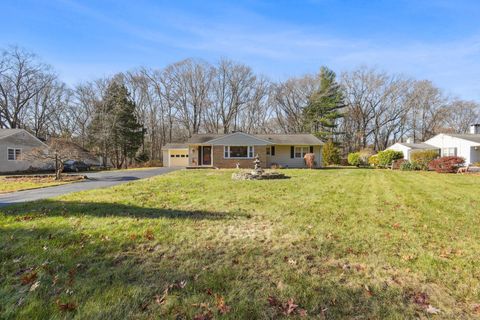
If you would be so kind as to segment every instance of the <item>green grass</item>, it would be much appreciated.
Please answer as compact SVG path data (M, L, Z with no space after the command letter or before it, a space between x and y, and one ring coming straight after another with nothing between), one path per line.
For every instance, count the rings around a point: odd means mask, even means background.
M0 194L5 193L39 188L52 186L59 185L72 182L70 181L55 181L54 178L30 179L26 178L22 179L5 179L4 177L0 177Z
M191 319L200 315L222 319L255 319L300 318L304 309L308 318L337 319L475 318L479 316L480 290L480 177L417 172L394 172L387 170L334 169L330 170L284 170L291 179L271 181L232 181L230 170L202 170L180 171L167 175L101 190L83 192L54 199L0 210L0 318L45 319L77 318L82 319ZM288 316L283 314L290 298L298 307ZM427 312L429 305L441 311L435 315Z

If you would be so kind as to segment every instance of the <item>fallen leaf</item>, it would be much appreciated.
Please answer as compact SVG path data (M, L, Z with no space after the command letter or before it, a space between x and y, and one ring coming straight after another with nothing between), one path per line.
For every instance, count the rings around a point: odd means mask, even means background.
M441 310L430 305L429 304L425 311L430 314L437 314L441 312Z
M373 296L373 293L370 288L366 285L364 285L364 287L366 295L370 297Z
M208 311L201 314L195 315L193 319L196 320L209 320L213 319L213 315L211 311Z
M296 265L297 263L297 261L292 259L288 259L288 263L291 265Z
M71 285L74 283L75 277L77 273L77 271L76 267L71 268L68 272L68 284Z
M56 303L58 307L61 311L74 311L77 307L77 305L73 302L62 303L59 299L56 302Z
M34 271L30 273L28 273L22 276L21 280L22 284L29 284L33 282L37 279L37 273L38 272Z
M216 302L218 311L222 314L224 314L228 313L231 309L231 307L226 304L224 300L224 297L220 295L216 295Z
M295 304L293 299L289 299L286 304L284 308L284 314L289 315L293 313L299 305Z
M301 308L297 308L299 307L294 301L292 298L288 299L287 301L282 303L282 302L275 297L270 295L267 299L267 300L270 306L275 308L278 312L284 315L292 315L297 314L303 317L307 314L306 310L305 310Z
M33 283L29 290L31 292L35 291L39 286L40 285L40 281L35 281L37 282Z
M427 294L423 292L415 292L412 296L411 298L414 303L419 305L423 307L425 307L429 305L429 298Z
M304 309L298 309L297 312L300 317L306 317L307 315L307 311Z
M154 240L154 234L152 230L151 229L147 229L144 234L145 238L149 240Z
M477 314L480 314L480 304L474 304L472 310L473 308L473 312Z

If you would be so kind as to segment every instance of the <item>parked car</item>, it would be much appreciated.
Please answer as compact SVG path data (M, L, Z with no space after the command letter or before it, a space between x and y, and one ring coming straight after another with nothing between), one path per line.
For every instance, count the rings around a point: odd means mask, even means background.
M67 172L75 172L86 171L90 170L90 166L85 163L82 161L70 160L68 160L64 162L64 171Z

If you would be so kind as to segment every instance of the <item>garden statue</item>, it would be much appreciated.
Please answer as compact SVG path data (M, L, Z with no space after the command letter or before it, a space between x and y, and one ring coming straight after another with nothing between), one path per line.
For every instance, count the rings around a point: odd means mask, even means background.
M254 159L253 164L254 162L254 169L251 171L245 171L235 172L231 175L233 180L265 180L280 179L284 179L288 178L283 173L273 172L266 172L261 168L260 164L261 162L258 153ZM239 163L237 167L239 169Z
M260 166L261 161L260 161L258 153L255 157L255 160L253 161L254 165L254 171L252 171L252 174L255 175L262 175L264 171Z

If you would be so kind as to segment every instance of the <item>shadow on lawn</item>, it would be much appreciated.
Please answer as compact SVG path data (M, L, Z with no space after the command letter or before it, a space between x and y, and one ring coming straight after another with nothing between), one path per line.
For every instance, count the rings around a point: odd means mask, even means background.
M129 205L114 203L90 202L62 201L48 200L42 200L36 202L14 205L0 209L0 213L2 212L8 215L19 215L26 214L30 215L59 216L80 216L84 215L102 217L111 217L111 216L152 219L157 218L181 219L204 220L221 220L243 218L250 218L250 215L244 212L216 212L196 210L189 211L185 210L158 208L143 207L134 205Z
M276 319L284 317L282 306L271 305L268 298L273 297L283 304L290 298L312 317L325 319L363 318L370 319L414 317L402 290L387 287L370 295L363 287L353 288L338 281L312 281L308 272L299 273L284 261L285 250L275 250L257 242L247 242L243 244L243 254L237 255L221 245L192 248L193 243L148 241L142 238L106 241L98 234L86 234L72 227L52 228L34 227L27 220L24 227L8 228L0 227L0 259L2 263L2 276L0 280L0 318L60 318L64 317L121 319L128 318L157 318L190 319L210 308L215 316L224 319ZM273 257L278 264L284 263L284 271L276 275L274 266L258 268L257 263L270 265ZM225 303L232 309L223 315L217 310L218 296L225 298ZM275 281L280 281L288 290L279 289ZM39 284L37 289L31 289L38 279ZM34 272L36 278L29 279Z

